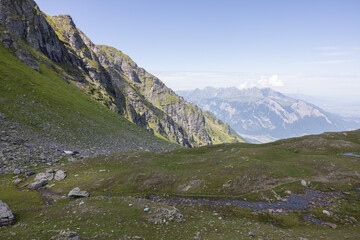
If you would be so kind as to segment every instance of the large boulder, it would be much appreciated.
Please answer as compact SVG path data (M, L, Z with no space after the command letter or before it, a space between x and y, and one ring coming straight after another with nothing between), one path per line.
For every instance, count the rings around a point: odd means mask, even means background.
M12 213L10 209L7 204L3 202L0 199L0 227L5 226L7 226L13 224L15 221L14 215Z
M29 184L28 188L34 190L35 190L41 187L46 185L48 183L47 179L43 178L45 179L41 179L34 182L30 184Z
M68 193L68 197L73 198L84 197L88 197L90 194L89 193L85 191L81 191L79 187L77 187L73 189Z
M57 172L56 170L55 178L54 176L55 180L60 181L66 178L66 172L65 172L62 170L58 170Z
M35 178L34 180L37 181L44 179L46 179L48 181L52 181L54 179L54 175L56 175L52 172L48 171L45 173L38 173Z

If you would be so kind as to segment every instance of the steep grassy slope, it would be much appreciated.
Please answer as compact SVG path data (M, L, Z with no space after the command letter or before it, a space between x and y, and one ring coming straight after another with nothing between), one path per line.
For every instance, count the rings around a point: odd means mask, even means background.
M16 122L33 133L37 133L60 144L86 149L93 147L95 149L101 149L105 152L123 151L141 149L150 149L156 151L160 151L168 149L173 149L177 146L159 139L120 116L111 111L99 103L91 99L78 89L66 83L59 74L54 71L58 67L50 62L46 63L46 57L39 53L36 53L45 60L39 63L40 71L38 72L30 68L14 56L0 45L0 111L8 116L8 120ZM33 52L37 51L29 47Z
M147 239L191 239L195 237L206 239L252 239L248 232L254 232L255 238L270 239L299 239L300 237L310 239L355 239L359 236L360 204L360 157L341 155L345 153L360 153L360 131L335 133L291 139L264 145L238 144L231 144L203 147L195 149L181 149L166 153L134 152L130 154L118 154L73 162L60 167L68 172L68 177L50 189L45 189L36 193L24 191L24 184L31 182L31 178L17 185L19 189L11 182L11 176L1 178L0 198L13 208L18 222L22 224L15 228L8 227L0 230L0 235L4 238L31 236L41 239L46 239L56 234L56 230L69 228L77 232L85 239L97 238L102 239L134 239L135 235ZM223 202L208 204L204 201L192 200L188 197L225 200L230 199L270 202L283 201L289 195L304 193L310 190L320 195L324 192L330 195L318 198L321 203L311 203L308 208L300 210L285 210L274 213L272 209L252 210ZM76 200L66 199L61 196L76 186L91 192L90 198ZM171 220L162 213L172 211L174 205L179 209L184 221ZM159 217L165 222L155 224L153 220ZM31 200L27 202L19 201L19 197L26 197ZM300 184L300 179L311 183L304 186ZM171 202L175 196L186 198ZM152 199L151 194L158 195L160 199ZM147 207L151 210L148 213L142 210ZM298 204L303 201L301 195ZM330 212L329 216L323 210Z

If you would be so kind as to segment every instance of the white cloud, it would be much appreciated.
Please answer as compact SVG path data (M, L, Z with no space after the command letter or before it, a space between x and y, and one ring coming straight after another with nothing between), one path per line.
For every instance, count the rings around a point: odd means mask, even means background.
M259 86L264 88L265 87L280 87L284 86L284 84L281 79L280 80L278 75L273 75L270 77L262 76L260 80L257 82Z
M256 87L256 83L255 85L253 82L242 82L241 84L236 87L241 90L244 89L246 89L254 87Z

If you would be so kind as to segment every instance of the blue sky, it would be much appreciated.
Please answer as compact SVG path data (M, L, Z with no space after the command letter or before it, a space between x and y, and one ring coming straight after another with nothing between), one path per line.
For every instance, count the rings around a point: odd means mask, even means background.
M187 89L206 86L271 87L284 92L297 92L302 94L350 97L356 99L360 85L360 0L303 0L299 1L279 0L232 1L228 0L180 0L176 1L164 0L71 0L37 0L40 9L50 15L70 14L79 28L97 44L104 44L114 46L127 54L142 67L160 77L166 84L175 89Z

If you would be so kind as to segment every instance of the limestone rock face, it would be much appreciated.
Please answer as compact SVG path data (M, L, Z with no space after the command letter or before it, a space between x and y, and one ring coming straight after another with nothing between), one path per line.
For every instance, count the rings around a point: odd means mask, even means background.
M59 73L63 75L65 81L71 80L73 84L83 89L89 96L98 101L113 111L124 116L129 120L159 137L178 143L183 146L192 147L226 142L219 138L219 133L224 128L224 124L206 117L200 108L193 104L186 101L170 89L159 79L138 66L131 58L115 48L101 45L96 45L80 30L76 26L72 18L68 15L62 15L51 17L42 12L33 0L0 0L0 42L7 48L14 49L13 53L21 60L35 70L39 71L38 62L45 62L32 49L21 46L18 40L20 39L43 54L59 66L66 66ZM236 134L224 132L220 133L230 142L242 141Z
M62 44L56 36L55 32L49 25L36 4L33 0L0 0L0 25L5 27L6 29L17 37L26 41L29 45L42 52L52 60L59 63L63 60L64 56L63 54L64 50Z
M0 199L0 227L5 226L7 226L13 224L15 221L14 215L12 213L10 209L7 204L3 202Z

